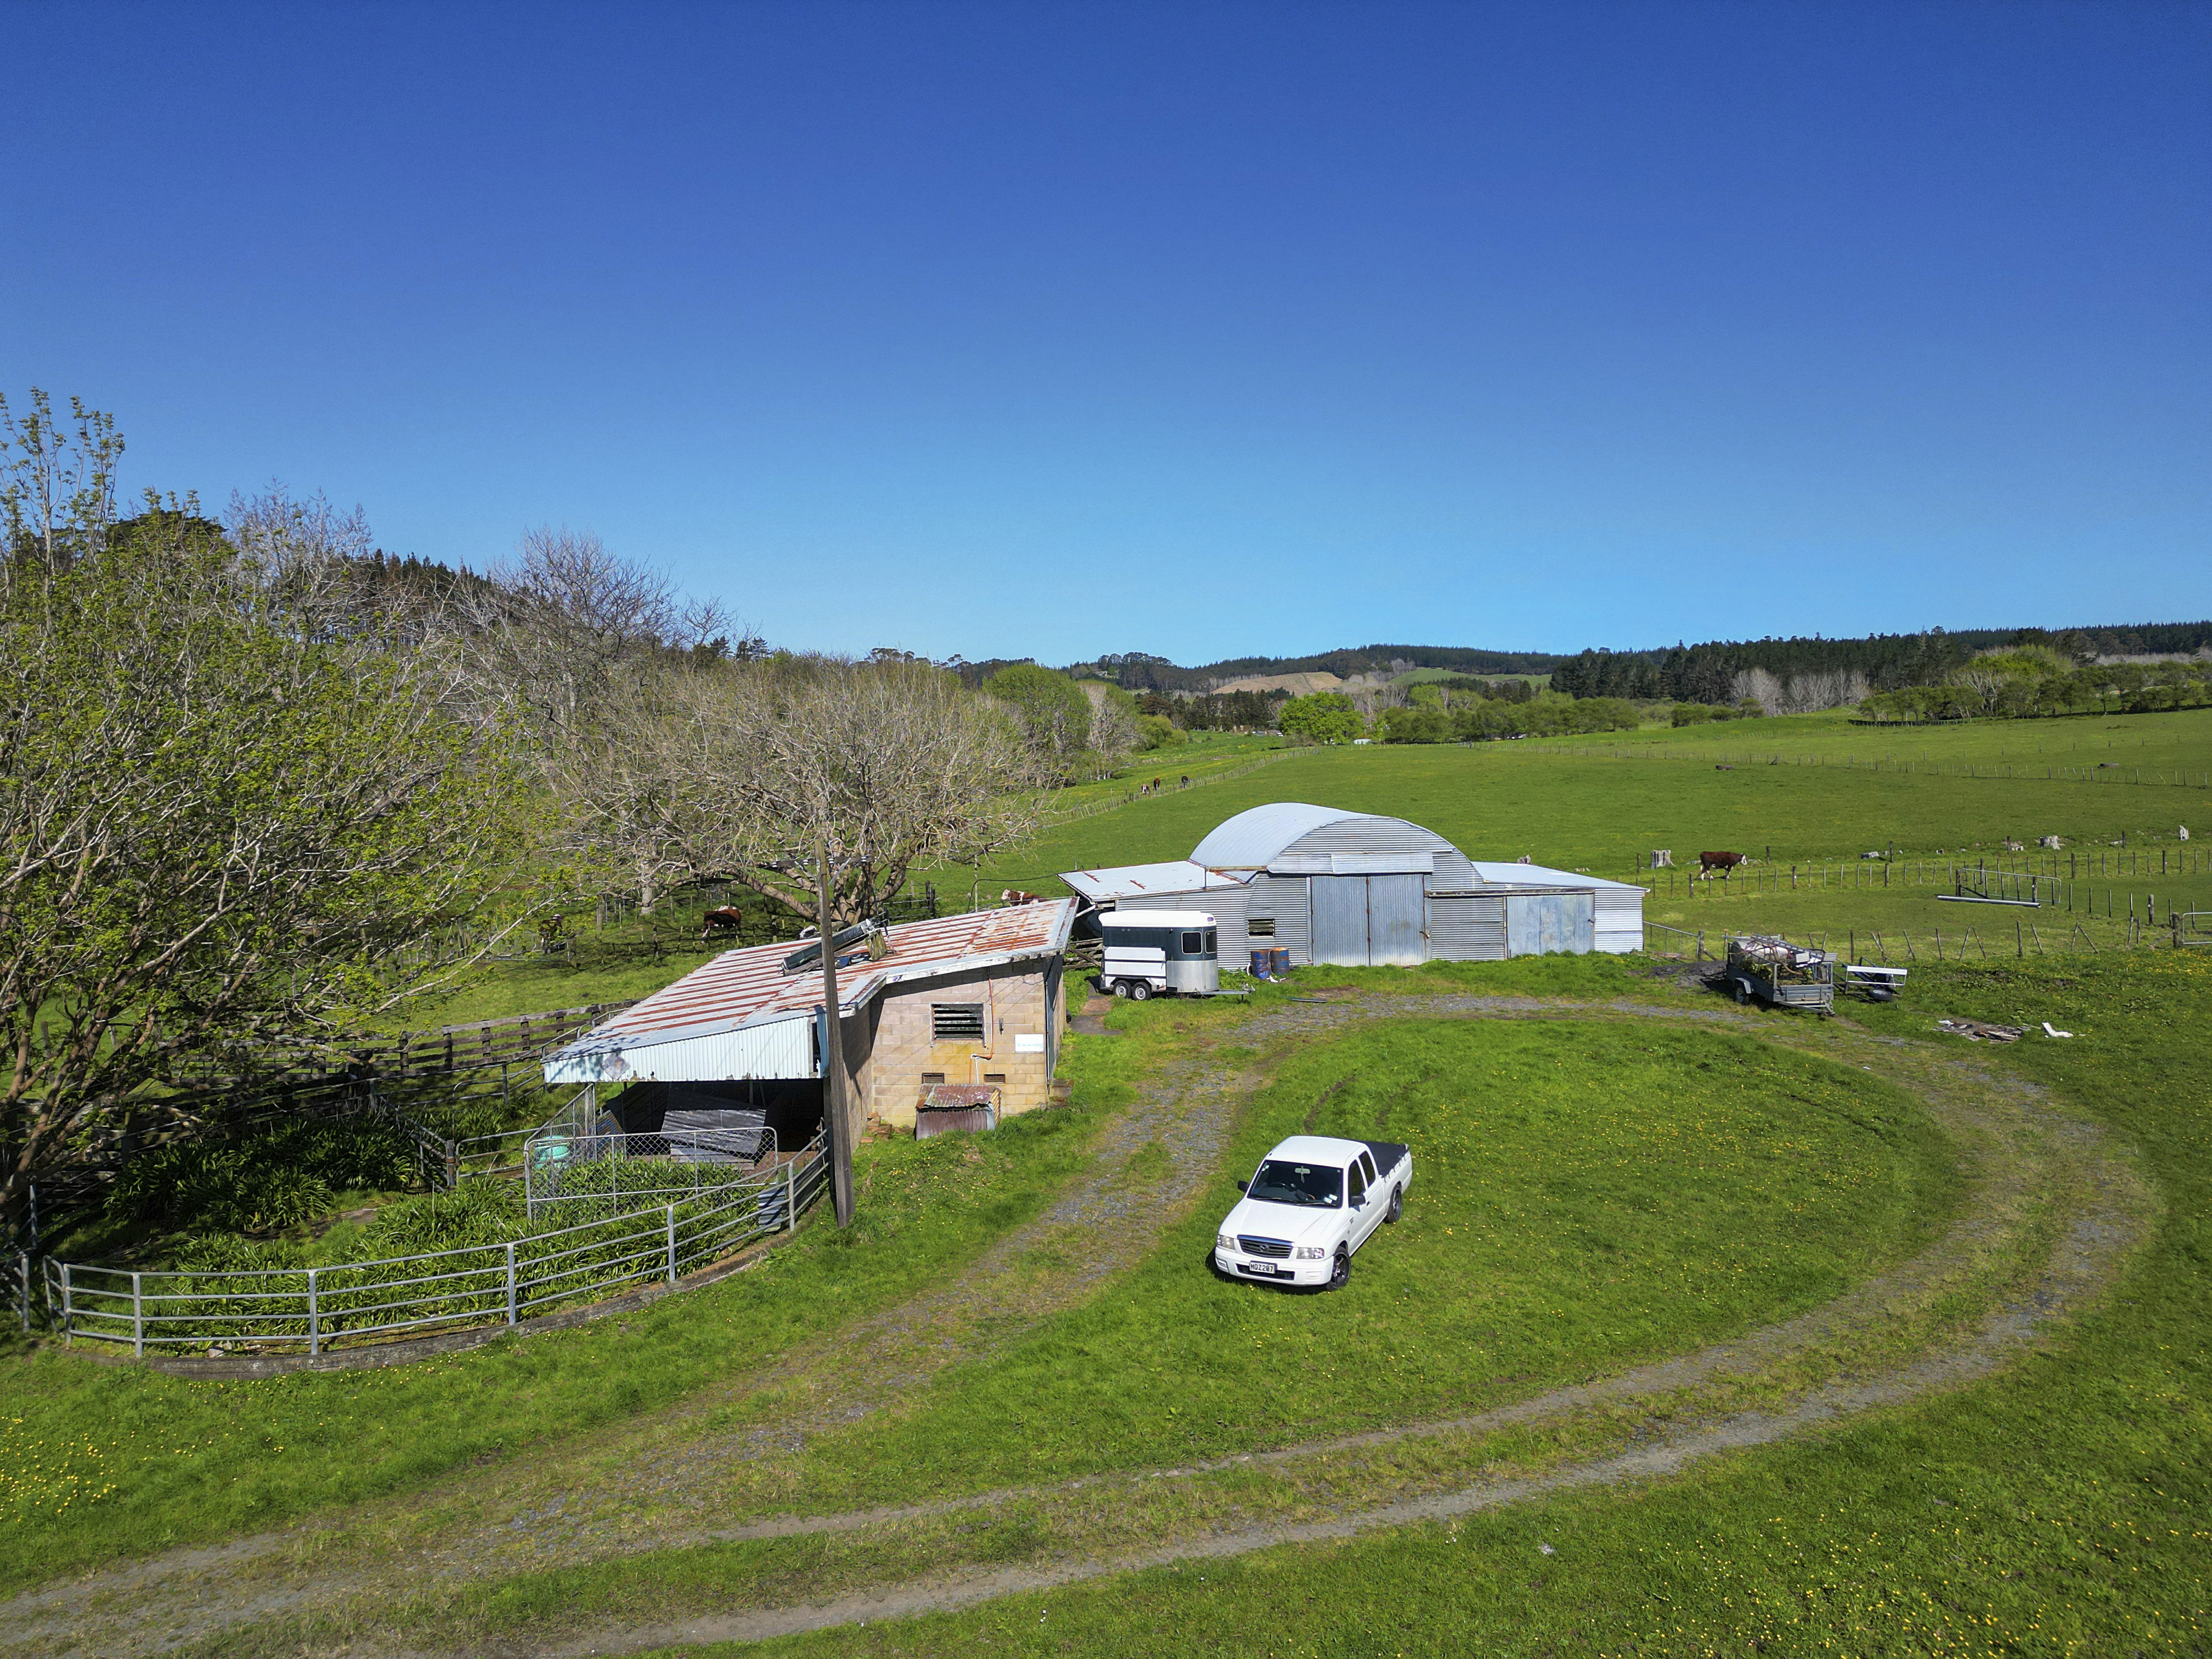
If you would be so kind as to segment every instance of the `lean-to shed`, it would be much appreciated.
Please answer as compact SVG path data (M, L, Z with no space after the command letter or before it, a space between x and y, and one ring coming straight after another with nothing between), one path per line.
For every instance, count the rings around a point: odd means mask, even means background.
M1102 908L1202 908L1216 916L1223 963L1234 963L1261 945L1287 948L1294 963L1412 964L1431 959L1487 960L1550 951L1630 951L1641 947L1643 888L1585 874L1529 865L1474 860L1439 834L1404 819L1300 803L1274 803L1238 813L1206 835L1185 861L1064 872L1062 879L1089 904Z
M1078 905L1064 898L902 924L887 929L879 957L857 951L839 970L841 1016L846 1066L868 1115L897 1125L912 1125L926 1090L947 1084L990 1090L1001 1114L1018 1113L1048 1103L1065 1014L1061 963ZM547 1057L543 1070L548 1085L700 1085L817 1079L823 1076L823 1017L820 960L787 969L796 941L726 951Z

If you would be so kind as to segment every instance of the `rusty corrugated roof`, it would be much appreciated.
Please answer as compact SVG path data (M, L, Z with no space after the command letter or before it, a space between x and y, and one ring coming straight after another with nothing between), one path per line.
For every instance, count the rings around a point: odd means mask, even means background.
M813 1011L822 1004L820 959L795 972L786 974L781 966L798 941L730 950L594 1029L586 1042L661 1041L678 1034L730 1029ZM1054 954L1066 947L1076 902L1061 899L896 925L888 930L889 953L881 960L856 962L838 970L842 1007L863 1006L887 986L911 979L933 977L1005 961Z

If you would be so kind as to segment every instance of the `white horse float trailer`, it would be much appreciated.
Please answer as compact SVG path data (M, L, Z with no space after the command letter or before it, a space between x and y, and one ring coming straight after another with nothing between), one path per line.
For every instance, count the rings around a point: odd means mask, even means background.
M1101 988L1115 996L1143 1000L1158 993L1205 996L1220 994L1217 930L1214 915L1204 912L1176 910L1137 910L1126 913L1105 912L1097 918L1104 946Z

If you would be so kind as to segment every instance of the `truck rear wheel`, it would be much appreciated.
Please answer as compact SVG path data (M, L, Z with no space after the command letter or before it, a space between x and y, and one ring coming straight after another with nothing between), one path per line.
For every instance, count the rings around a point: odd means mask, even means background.
M1338 1291L1348 1286L1352 1265L1349 1251L1340 1246L1333 1260L1330 1276L1325 1286L1326 1291Z
M1394 1224L1398 1221L1402 1212L1402 1188L1394 1186L1384 1218L1385 1224Z

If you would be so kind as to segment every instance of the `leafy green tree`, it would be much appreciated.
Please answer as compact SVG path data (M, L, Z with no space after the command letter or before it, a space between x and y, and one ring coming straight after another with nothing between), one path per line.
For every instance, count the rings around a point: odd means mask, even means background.
M1181 745L1188 741L1186 734L1170 720L1163 715L1147 714L1139 716L1143 750L1149 751Z
M1291 699L1284 703L1277 719L1279 728L1287 734L1304 736L1319 743L1343 743L1364 735L1364 721L1350 697L1340 692L1321 692Z
M450 665L432 654L318 641L282 607L276 585L185 502L161 508L108 528L88 511L27 536L18 522L9 549L20 576L0 599L0 1210L13 1210L39 1171L64 1162L82 1138L148 1106L148 1090L188 1073L246 1069L270 1046L343 1035L410 988L394 951L476 909L529 848L537 803L503 728L466 722L449 712ZM8 482L25 483L20 453Z
M1012 710L1038 756L1065 763L1090 747L1094 715L1091 697L1070 678L1030 662L1000 669L985 684L988 694Z

